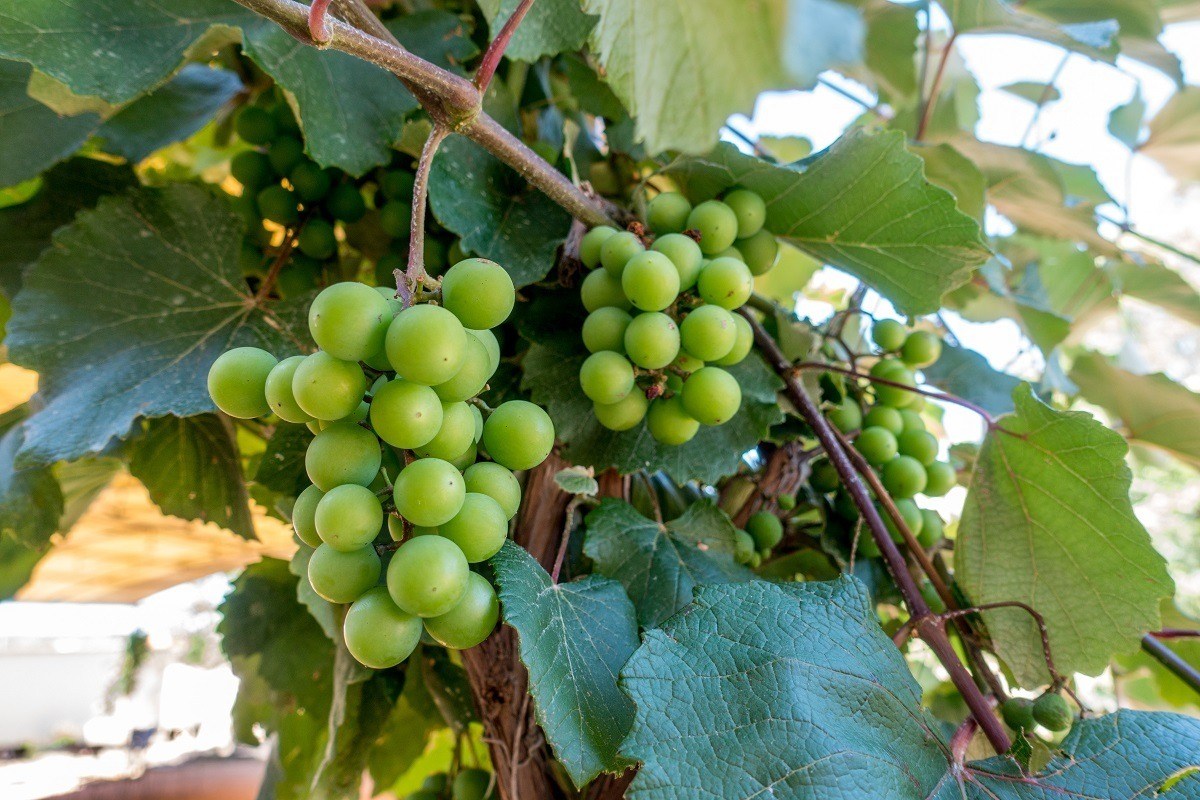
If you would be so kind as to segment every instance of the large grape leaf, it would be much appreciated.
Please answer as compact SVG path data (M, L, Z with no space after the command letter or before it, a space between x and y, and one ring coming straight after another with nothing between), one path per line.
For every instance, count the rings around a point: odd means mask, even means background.
M702 500L689 506L683 515L664 524L647 519L626 502L606 498L600 506L586 517L585 554L595 562L597 572L620 581L637 609L639 625L648 628L656 627L692 601L694 590L702 585L750 580L754 574L737 564L733 557L736 529L728 516L709 500Z
M137 417L188 416L214 410L204 382L209 365L228 347L258 345L282 357L300 347L296 305L258 306L247 288L237 261L244 225L222 199L200 187L176 184L159 189L144 189L102 199L94 209L79 213L73 224L55 234L52 245L26 273L24 285L13 304L7 342L12 361L40 372L40 410L27 422L20 460L32 464L74 459L100 450L112 439L126 436Z
M253 475L253 481L286 497L296 497L310 484L304 464L305 452L314 435L303 425L279 424L268 440Z
M1142 263L1120 262L1113 268L1111 274L1117 290L1123 295L1155 305L1180 319L1200 326L1200 292L1177 272L1158 262L1146 261Z
M1020 380L1008 374L994 369L983 356L969 349L943 344L942 354L935 363L922 369L922 373L928 383L949 393L976 403L992 414L997 415L1012 412L1014 408L1012 397L1013 390L1020 384Z
M50 466L46 465L18 466L15 460L24 440L24 428L27 412L26 407L19 407L0 415L0 536L36 551L44 550L51 536L58 530L64 507L63 494Z
M1117 20L1112 18L1065 24L1060 24L1046 16L1028 11L1036 3L1012 3L1005 0L940 0L957 34L1011 34L1045 41L1108 63L1114 63L1119 48L1116 41L1120 26Z
M1045 619L1057 668L1062 673L1098 674L1115 654L1134 650L1141 635L1159 625L1159 601L1173 592L1164 559L1153 548L1148 533L1134 515L1129 497L1131 474L1124 460L1128 449L1123 438L1083 412L1058 411L1038 401L1027 383L1014 390L1015 413L1001 418L982 444L959 526L955 549L956 579L975 604L1020 600L1038 610ZM1000 609L984 613L996 650L1023 685L1036 685L1047 680L1038 627L1021 609Z
M98 115L90 113L67 117L61 116L37 100L28 96L26 89L32 69L28 64L12 61L0 61L0 187L6 187L34 177L77 150L101 122Z
M1171 97L1159 112L1150 120L1148 137L1140 146L1139 151L1157 161L1174 177L1180 180L1200 181L1200 87L1185 87Z
M730 144L723 144L707 156L679 159L666 170L684 185L693 201L708 198L735 184L754 190L767 201L767 228L819 259L855 275L893 302L905 314L924 314L938 309L942 295L965 281L971 271L988 257L977 222L957 209L953 195L925 180L923 160L906 149L904 135L897 131L875 133L856 128L802 167L775 165L742 153Z
M1038 775L1023 775L1015 761L1004 757L963 764L954 762L939 725L921 706L921 691L901 655L880 627L866 586L846 576L833 582L781 585L758 581L701 588L693 605L644 637L644 642L622 671L621 684L637 704L636 721L621 751L643 763L629 791L630 800L742 800L781 796L795 800L872 800L898 798L933 800L1042 800L1062 796L1115 800L1148 798L1170 778L1200 763L1196 745L1200 721L1179 715L1127 712L1077 722L1058 755ZM1199 779L1195 775L1174 786L1180 797L1193 797Z
M733 113L750 113L759 94L768 90L812 86L818 74L833 63L859 61L864 28L858 11L831 0L756 0L750 3L730 3L725 0L693 0L683 3L648 0L583 0L583 11L600 17L591 39L612 89L636 120L637 132L651 152L674 150L702 153L715 145L720 128Z
M618 672L638 645L635 611L618 582L595 575L558 585L524 549L509 540L490 562L496 573L504 621L518 632L521 659L529 670L529 688L535 702L538 722L574 784L581 787L601 772L619 769L623 763L616 753L633 720L633 705L617 686Z
M597 21L581 11L579 0L540 0L531 6L505 51L507 57L523 61L532 62L543 56L579 50ZM488 20L491 37L494 39L519 4L521 0L480 0L479 4Z

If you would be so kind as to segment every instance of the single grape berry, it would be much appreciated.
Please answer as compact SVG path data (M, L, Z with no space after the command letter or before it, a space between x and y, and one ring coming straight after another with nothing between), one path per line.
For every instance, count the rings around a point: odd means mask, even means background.
M604 307L590 313L583 323L581 333L585 347L592 353L604 351L624 352L624 339L626 330L632 321L630 314L621 309L613 307Z
M846 397L841 403L828 411L826 415L830 422L840 431L844 433L849 433L862 427L863 423L862 411L857 401L850 397Z
M930 497L937 497L945 495L957 484L957 474L952 465L946 462L936 461L926 467L927 481L924 494Z
M601 264L601 247L609 238L618 233L617 229L609 226L600 226L590 230L582 237L580 245L580 260L589 269L594 269Z
M615 403L627 396L634 387L634 374L633 367L627 359L619 354L607 350L591 354L583 363L580 370L580 385L584 394L594 402L604 405Z
M408 658L419 643L423 626L420 618L403 611L393 602L385 587L376 587L369 590L352 604L347 612L343 628L343 634L347 648L353 657L365 666L375 669L385 669L396 666Z
M738 563L747 564L756 553L756 546L754 538L746 531L741 529L735 529L735 559Z
M500 364L501 358L501 354L499 341L494 333L490 330L478 330L466 329L468 336L472 336L479 340L483 345L488 355L489 373L489 377L496 372Z
M281 225L292 225L299 221L299 210L297 198L292 191L278 184L273 184L263 189L256 195L256 202L260 213L263 218Z
M292 382L292 391L297 404L308 414L316 419L330 421L339 420L351 414L357 409L365 394L368 382L360 366L353 361L341 360L324 351L319 351L306 357L295 369Z
M915 411L913 407L918 400L923 402L923 398L919 395L915 395L914 402L908 407L899 409L899 413L903 426L902 432L909 431L922 431L926 430L926 426L920 414Z
M217 407L231 417L247 419L265 415L270 409L266 394L266 383L271 372L278 363L274 356L262 349L251 347L239 347L225 352L215 360L208 372L207 386L210 396Z
M840 485L840 478L835 467L827 458L822 458L813 464L810 479L810 483L815 490L822 493L834 492Z
M351 183L343 183L333 189L326 203L326 207L330 214L337 220L348 223L353 223L362 219L366 212L366 204L359 189Z
M518 512L521 500L521 490L520 483L510 470L495 462L479 462L468 467L463 474L467 492L484 494L495 500L500 506L508 519L512 519Z
M340 282L323 289L312 302L308 314L309 331L318 347L338 359L354 362L366 359L382 349L387 331L393 316L391 305L375 288L356 282Z
M862 423L864 427L876 426L885 428L898 437L904 432L905 428L903 418L900 411L889 406L876 405L871 408L863 418Z
M737 237L739 225L737 216L729 206L717 200L710 200L701 203L693 208L687 219L686 225L687 229L697 231L700 235L700 249L707 255L714 255L732 246Z
M358 425L347 422L335 422L319 432L310 444L305 454L305 467L310 480L323 491L328 491L340 485L347 484L369 485L379 473L382 457L378 439L374 434Z
M316 507L325 494L316 485L310 485L297 497L291 512L292 524L297 536L306 544L314 548L321 545L322 541L316 529L315 520Z
M704 367L690 375L685 381L681 395L683 406L689 416L706 425L721 425L728 421L737 413L741 403L741 389L736 379L726 371L718 367Z
M783 525L779 518L772 514L760 511L751 515L746 524L746 531L753 537L757 550L761 552L770 550L779 544L783 535Z
M385 172L380 176L378 182L379 188L386 199L412 199L415 182L415 176L411 171L400 169L393 169Z
M311 555L308 566L308 578L313 590L324 599L334 603L352 603L375 585L381 573L381 562L373 546L367 546L348 552L339 551L323 543Z
M387 571L387 589L393 600L403 611L423 618L434 617L447 612L455 606L466 590L470 573L466 558L456 544L438 535L428 535L413 538L401 545L394 554Z
M1053 693L1046 693L1033 702L1032 713L1037 723L1048 730L1058 732L1065 730L1071 725L1072 713L1067 701L1060 695Z
M330 191L332 184L332 178L329 172L310 160L304 160L295 167L289 175L289 180L300 199L306 203L310 203L322 200Z
M734 245L753 275L757 276L765 274L773 268L779 256L779 245L775 235L764 229L747 238L738 240Z
M254 106L246 106L239 111L235 119L234 127L239 137L250 144L259 145L265 145L275 137L277 130L276 121L266 109Z
M474 416L469 405L461 401L441 401L442 420L435 436L423 445L413 448L419 456L438 458L452 462L475 443L475 425Z
M891 319L883 319L875 322L872 331L872 339L879 348L886 352L897 352L904 343L907 333L905 326L899 321Z
M649 407L649 402L643 392L634 390L630 392L624 399L612 404L593 404L593 411L594 415L602 426L610 430L617 431L629 430L635 427L644 419Z
M680 326L681 343L688 354L702 361L716 361L729 355L738 339L738 330L734 315L719 306L711 305L701 305L686 316Z
M897 364L881 370L882 374L875 376L889 381L893 384L900 384L900 386L878 383L873 384L876 398L879 403L895 408L903 408L912 404L913 400L918 395L901 386L915 386L915 378L910 370L896 362L879 362ZM879 365L872 369L873 375Z
M314 218L304 225L297 238L297 248L306 255L319 260L324 260L329 258L337 252L338 243L333 226L324 220Z
M490 329L503 323L511 313L515 304L515 289L511 277L499 264L483 258L470 258L456 264L449 269L442 278L442 300L444 307L454 314L466 328L480 330Z
M481 338L468 335L466 339L465 357L460 368L452 378L433 387L434 392L444 401L465 401L482 393L494 371L492 367L492 357Z
M410 203L406 200L397 199L388 201L378 211L378 224L381 231L393 238L402 238L407 237L411 221L412 211Z
M444 414L442 402L432 388L397 378L386 383L375 392L371 402L369 414L372 428L380 439L393 447L411 450L428 444L438 433L443 423Z
M922 520L923 520L920 532L917 538L920 544L927 549L933 547L944 538L944 524L940 516L934 511L930 509L921 509Z
M630 258L621 274L621 285L624 293L635 307L643 311L660 311L670 306L678 296L680 289L679 273L669 258L661 253L653 251L643 251Z
M792 511L796 506L796 497L792 494L781 494L776 497L777 504L780 509L786 511Z
M447 461L431 458L423 458L412 462L403 468L395 480L393 492L396 509L404 518L415 525L427 527L437 527L452 519L462 507L466 493L464 480L459 470Z
M911 457L923 465L932 464L936 459L938 452L938 443L936 437L926 430L906 430L898 436L898 450L900 454Z
M679 275L680 291L685 291L695 286L703 264L704 258L698 244L691 237L676 233L672 233L657 237L650 250L664 254L674 265Z
M448 776L443 772L432 774L426 777L422 783L421 788L432 793L437 796L431 800L439 800L447 791L450 787ZM422 798L417 800L424 800Z
M900 354L902 361L912 367L918 368L927 366L937 361L941 354L942 346L941 340L934 334L928 331L913 331L905 340Z
M547 458L553 447L555 434L553 424L548 414L539 406L524 400L512 400L503 403L494 410L484 423L482 443L488 454L493 460L511 470L521 470L530 469L540 464Z
M735 342L729 353L725 356L712 362L715 366L732 366L741 362L749 355L754 343L754 334L749 322L739 314L734 314L733 319L736 330Z
M685 229L692 207L691 203L682 194L675 192L664 192L651 199L647 205L647 223L650 229L657 235L680 233Z
M765 222L766 214L766 204L761 196L748 190L738 189L726 194L722 201L734 212L738 224L737 237L743 239L753 236L761 231Z
M897 498L909 498L921 492L925 487L927 481L925 470L920 461L907 455L898 455L883 465L882 472L882 481L889 494Z
M638 236L628 231L621 231L607 238L600 247L601 263L608 274L615 280L620 280L627 264L632 258L640 253L644 252L645 248Z
M898 445L896 437L889 430L878 427L867 427L862 430L856 439L854 445L868 462L874 466L881 466L898 455Z
M745 264L732 258L718 256L702 268L697 283L697 289L702 299L707 303L719 306L727 310L733 310L743 305L749 299L753 289L753 277Z
M914 536L919 536L923 528L924 518L919 508L913 500L906 498L894 499L895 506L906 526ZM902 541L903 537L890 514L876 504L879 512L892 539L898 542Z
M495 590L483 576L473 572L468 575L466 588L455 606L443 614L426 619L424 623L425 628L434 639L444 646L453 649L468 649L481 643L495 628L499 618L499 603ZM456 778L454 798L459 797L458 782ZM485 777L484 789L487 785L486 779L487 773L483 773Z
M467 354L468 337L462 324L451 312L440 306L422 304L407 308L391 321L385 340L388 360L401 378L433 387L452 379L462 366Z
M658 312L645 312L637 315L627 327L624 336L624 350L630 360L636 365L646 369L661 369L674 361L680 350L680 331L674 320L668 315Z
M605 307L614 307L626 310L632 309L632 305L623 292L620 281L615 279L604 270L594 270L586 276L580 286L580 298L586 310L592 312Z
M279 176L286 176L304 159L304 145L299 139L291 136L281 136L274 139L267 149L268 157L273 168Z
M347 484L330 489L316 506L314 522L319 536L324 543L337 550L347 552L361 548L371 543L383 526L383 512L381 502L370 489L356 484Z
M1033 713L1033 704L1029 699L1020 697L1010 697L1001 706L1001 714L1006 724L1015 731L1021 731L1032 729L1035 725Z
M265 154L254 150L248 150L238 154L231 159L230 166L230 173L244 187L243 196L250 196L274 181L275 177L268 158Z
M481 769L464 769L456 776L452 787L451 800L491 800L494 796L495 792L491 773ZM488 789L492 788L491 794Z
M466 492L462 506L455 516L438 527L438 533L458 546L469 563L485 562L499 551L507 537L508 529L508 518L498 502L486 494Z
M689 441L698 433L700 423L684 409L679 395L669 398L659 398L652 401L646 416L648 430L654 439L663 444L679 446Z

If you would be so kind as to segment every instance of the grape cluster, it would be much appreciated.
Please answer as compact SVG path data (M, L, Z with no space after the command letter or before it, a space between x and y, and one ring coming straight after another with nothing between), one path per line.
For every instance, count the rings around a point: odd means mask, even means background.
M784 528L780 518L768 512L761 511L753 514L748 518L745 529L737 530L735 536L735 560L756 570L765 559L769 558L773 550L783 538Z
M581 328L584 345L591 354L583 363L579 378L582 391L593 403L593 413L601 425L613 431L627 431L645 421L652 438L666 445L682 445L694 437L701 425L714 426L728 422L741 407L741 389L736 379L724 368L741 362L749 353L754 340L750 324L735 311L751 297L754 276L770 270L778 255L778 242L764 226L767 209L761 196L741 188L727 193L722 200L709 200L694 206L679 192L657 194L647 206L647 224L654 238L641 235L642 227L624 231L605 226L592 229L582 239L579 258L590 271L579 288L588 315Z
M408 795L406 800L483 800L493 800L497 795L493 774L486 770L475 768L462 768L451 778L444 772L434 773L425 778L420 789Z
M363 664L380 669L400 663L415 649L423 629L446 647L464 649L482 642L497 622L498 604L493 586L468 566L488 559L502 548L522 495L514 472L540 465L554 446L554 427L543 409L521 399L505 402L484 416L473 399L483 391L500 362L499 344L491 329L507 319L516 301L512 281L502 267L484 259L468 259L449 268L441 282L441 305L425 303L404 308L392 290L351 282L334 284L317 295L308 312L309 331L320 350L280 361L262 349L244 346L224 353L212 364L207 389L218 407L232 417L249 418L272 413L282 421L306 424L315 434L304 458L311 484L297 497L291 516L297 536L312 549L307 575L315 593L333 603L350 603L343 630L349 651ZM400 543L387 566L385 585L378 585L384 567L374 542L389 537ZM490 460L477 460L481 445Z
M1037 725L1056 733L1067 730L1071 725L1073 717L1069 704L1062 696L1049 690L1035 700L1019 697L1011 697L1001 705L1001 715L1008 726L1018 732L1030 731Z
M856 434L853 445L878 474L906 524L924 547L933 547L944 535L944 522L934 510L920 508L914 499L919 493L931 498L944 495L957 484L957 474L951 463L937 460L940 443L927 429L921 414L926 405L925 397L907 388L916 386L916 371L935 362L941 355L941 341L935 334L922 330L910 331L895 319L876 322L871 334L881 356L869 374L888 383L874 382L861 401L849 395L826 412L828 418L842 433ZM841 488L836 470L826 458L814 463L809 484L820 493L834 493L832 509L842 517L853 521L859 514L848 494ZM864 555L874 557L880 554L874 539L865 536L859 545ZM887 513L881 514L894 540L901 541L901 534Z

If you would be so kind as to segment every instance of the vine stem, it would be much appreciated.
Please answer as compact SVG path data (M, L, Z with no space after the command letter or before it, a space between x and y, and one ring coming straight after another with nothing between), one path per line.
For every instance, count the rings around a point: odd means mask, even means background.
M901 389L936 400L940 400L964 407L980 415L986 423L989 429L996 429L995 420L991 414L980 406L963 398L947 393L934 391L917 386L913 386L823 362L809 362L798 362L794 368L801 371L812 370L829 371Z
M797 379L791 363L751 311L744 308L738 311L750 324L756 342L771 366L784 381L786 392L799 413L813 430L881 552L884 560L913 617L917 631L939 660L994 749L999 753L1005 753L1011 748L1011 741L982 691L955 651L946 634L945 625L933 614L908 570L906 561L891 537L884 522L831 425Z
M326 23L326 16L331 0L312 0L308 18L308 27L311 38L318 43L326 43L330 38L330 33Z
M498 34L490 43L482 58L481 64L476 72L474 83L481 94L485 93L514 34L533 4L534 0L522 0L520 4L509 17Z
M945 44L941 54L937 69L934 75L928 98L924 106L915 134L914 139L918 141L922 140L925 134L938 100L938 96L950 55L956 40L957 31L951 33ZM927 36L927 50L929 40Z
M1196 692L1200 694L1200 670L1190 664L1152 635L1145 635L1141 642L1141 648Z
M1099 212L1096 216L1101 220L1118 227L1121 231L1141 240L1153 246L1166 251L1200 266L1200 256L1188 252L1173 245L1140 232L1132 228L1129 223L1117 220Z
M404 305L410 305L415 295L426 285L427 277L424 262L425 223L429 181L433 160L440 145L451 133L450 129L437 122L433 127L422 149L414 179L407 271L395 270L397 291Z

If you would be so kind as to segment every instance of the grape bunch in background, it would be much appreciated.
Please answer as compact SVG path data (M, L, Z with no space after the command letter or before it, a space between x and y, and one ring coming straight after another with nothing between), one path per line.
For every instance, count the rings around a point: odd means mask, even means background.
M653 439L665 445L681 445L692 439L701 427L727 423L741 408L741 389L736 379L724 368L740 363L750 352L754 337L749 323L735 312L751 298L754 277L770 271L780 250L775 236L764 227L767 206L758 194L737 188L718 200L709 200L694 206L681 193L669 192L656 195L647 206L647 225L653 236L643 235L640 225L622 232L610 227L593 228L582 239L579 258L590 271L580 286L581 301L589 313L582 327L583 342L591 355L583 362L578 379L600 425L615 431L631 430L644 421Z
M291 515L297 535L312 551L307 576L315 592L332 603L350 603L343 629L348 650L363 664L380 669L400 663L415 649L423 628L439 643L459 650L477 645L493 630L499 614L496 593L486 578L470 569L501 549L522 496L515 472L539 465L554 447L554 428L547 413L532 403L513 399L484 414L476 399L498 367L501 351L492 329L507 319L516 301L512 281L501 266L483 259L467 259L449 269L441 281L440 304L423 303L403 308L392 290L349 281L326 288L313 300L307 320L318 351L281 360L262 350L244 346L221 355L209 370L208 389L217 407L233 417L250 418L273 414L285 423L306 424L315 434L304 458L311 485L298 496ZM402 541L385 568L376 542Z

